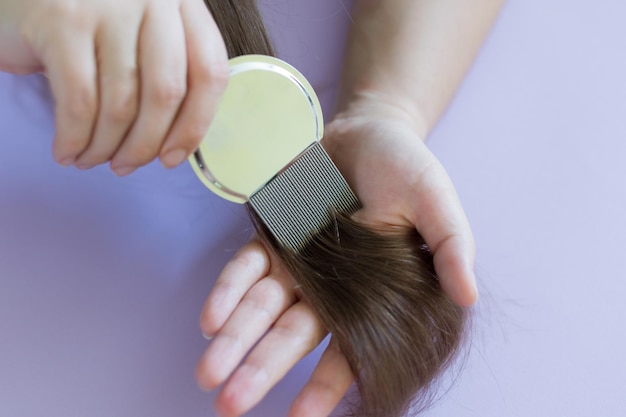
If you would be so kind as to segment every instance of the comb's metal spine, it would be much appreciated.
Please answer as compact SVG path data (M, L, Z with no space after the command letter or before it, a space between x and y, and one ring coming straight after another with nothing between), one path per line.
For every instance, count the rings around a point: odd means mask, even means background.
M250 198L250 204L280 244L297 252L301 251L313 236L333 222L332 212L352 213L360 208L360 203L351 189L320 143L316 142L287 167Z

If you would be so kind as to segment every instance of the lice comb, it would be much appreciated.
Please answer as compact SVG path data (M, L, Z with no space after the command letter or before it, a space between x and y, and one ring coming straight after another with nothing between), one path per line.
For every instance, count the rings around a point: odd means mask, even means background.
M191 165L202 182L216 194L230 201L249 204L281 245L300 253L313 236L332 224L334 213L352 213L361 207L359 201L319 142L323 134L323 121L320 103L311 85L295 68L276 58L259 55L248 55L230 59L230 80L209 130L198 149L190 158Z

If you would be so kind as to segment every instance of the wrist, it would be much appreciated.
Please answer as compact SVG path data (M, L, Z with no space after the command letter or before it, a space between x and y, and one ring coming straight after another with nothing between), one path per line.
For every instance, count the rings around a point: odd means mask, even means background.
M409 99L403 99L398 96L372 91L359 91L347 99L340 101L336 114L326 129L331 135L362 126L375 123L390 123L403 125L411 130L424 142L431 128L423 114Z

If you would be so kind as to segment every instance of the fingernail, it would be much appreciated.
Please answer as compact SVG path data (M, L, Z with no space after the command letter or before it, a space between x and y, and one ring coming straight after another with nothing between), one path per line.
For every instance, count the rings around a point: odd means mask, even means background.
M130 174L136 170L136 167L128 166L123 166L119 167L113 168L112 169L116 175L121 176L125 176Z
M92 168L93 166L94 165L83 163L77 163L76 166L78 169L83 170L87 170Z
M60 165L64 167L67 167L73 164L75 160L75 158L73 157L68 157L61 159L59 162Z
M183 149L176 149L166 153L160 158L163 165L168 168L173 168L180 164L187 158L188 152Z
M472 267L471 269L470 267L469 277L470 275L470 293L469 298L471 302L470 305L474 305L478 300L479 297L478 286L475 274Z
M205 339L209 341L213 339L213 336L210 336L204 333L202 333L202 335L204 338Z
M474 302L476 303L478 300L480 296L480 295L477 283L478 282L474 281L473 284L475 296L475 298Z

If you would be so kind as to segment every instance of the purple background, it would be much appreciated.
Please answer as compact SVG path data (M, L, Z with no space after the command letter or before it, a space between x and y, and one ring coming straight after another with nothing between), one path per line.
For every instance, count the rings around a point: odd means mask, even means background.
M447 394L425 415L437 416L589 416L616 417L626 415L625 307L626 179L626 3L620 1L510 0L469 76L429 142L454 179L475 233L478 246L477 270L483 291L476 312L474 334L463 373ZM212 396L199 392L193 379L193 367L205 345L196 318L217 271L249 234L245 212L212 196L197 180L187 165L168 172L155 164L119 180L104 167L87 172L59 168L49 156L53 127L48 89L42 77L16 77L0 74L0 417L141 417L210 417ZM315 1L263 0L281 55L304 71L314 83L329 114L347 15L338 0ZM272 417L284 415L289 403L312 369L317 353L304 360L249 416Z

